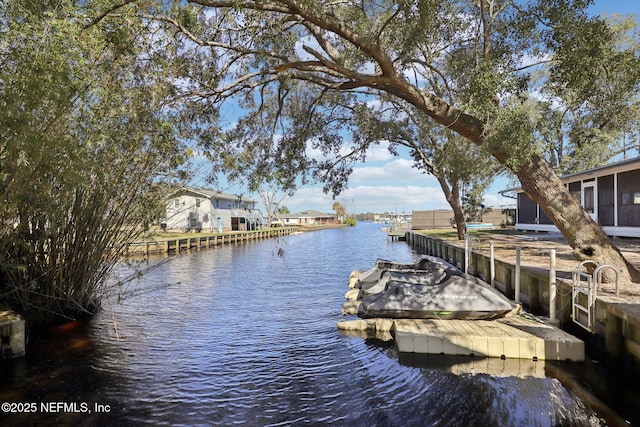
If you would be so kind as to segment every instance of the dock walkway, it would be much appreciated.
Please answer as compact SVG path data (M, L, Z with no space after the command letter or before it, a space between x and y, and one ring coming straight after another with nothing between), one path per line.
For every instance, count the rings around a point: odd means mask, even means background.
M299 231L301 227L279 227L277 228L267 228L259 230L245 231L236 231L202 235L196 234L192 237L185 237L169 239L163 239L133 242L127 247L127 256L147 256L153 254L165 254L178 253L186 251L198 250L222 245L232 243L285 236Z
M470 320L404 319L395 321L393 331L398 351L414 353L495 357L504 359L509 358L535 360L584 361L585 354L583 341L553 326L515 316L510 316L505 318L494 320Z
M484 357L506 359L519 359L535 361L548 360L581 362L585 360L585 346L583 341L567 333L556 327L533 318L514 314L497 320L425 319L361 319L338 322L338 328L343 331L356 331L370 333L387 340L393 339L399 352L405 353Z
M519 300L528 311L538 316L551 316L551 307L550 253L552 249L557 256L555 260L556 282L556 296L553 315L561 328L575 330L577 336L597 345L598 358L605 362L631 369L640 374L640 285L636 283L620 283L619 293L616 284L602 284L589 307L589 317L578 312L576 319L575 307L582 303L581 295L573 291L572 275L579 263L572 257L572 249L561 236L549 234L517 235L497 232L481 235L483 239L476 244L470 254L468 268L472 274L494 284L496 288L511 299L516 299L516 289L520 288ZM408 233L407 242L419 253L438 256L461 268L465 262L464 243L456 240L441 239L421 233ZM627 261L640 268L640 239L614 239L614 244L621 250ZM521 268L516 269L519 249L521 257ZM490 257L495 251L495 266L491 267ZM582 326L583 330L574 326Z

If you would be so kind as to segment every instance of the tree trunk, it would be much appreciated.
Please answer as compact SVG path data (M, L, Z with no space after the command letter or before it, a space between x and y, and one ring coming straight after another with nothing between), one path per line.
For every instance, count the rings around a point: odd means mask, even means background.
M507 140L502 144L485 147L499 162L517 175L524 190L530 198L540 206L560 231L574 251L574 257L580 261L591 259L602 265L611 265L618 269L622 281L640 282L640 272L624 258L598 224L593 221L575 198L571 196L568 190L548 164L539 155L533 155L529 162L516 168L508 166L510 158L506 148ZM485 135L482 120L457 110L437 97L416 91L413 87L396 78L386 89L389 93L401 97L414 105L438 122L480 146L485 145ZM616 279L609 268L603 271L603 281L611 281Z
M491 154L503 165L516 174L520 181L522 188L533 201L537 202L574 250L573 255L579 261L590 259L601 265L612 265L620 272L620 281L640 282L640 272L624 258L618 248L614 246L610 239L598 224L596 224L582 207L579 200L575 199L544 159L537 155L533 155L530 161L515 168L508 166L510 158L506 148L508 141L501 144L486 147ZM480 146L485 146L486 138L482 120L457 110L439 98L428 94L420 93L421 96L415 96L414 88L402 82L402 84L392 85L388 92L401 97L410 102L438 122ZM616 275L606 268L603 272L603 281L614 281Z
M620 280L640 282L640 272L623 257L618 248L613 245L610 239L602 229L588 214L582 207L579 201L569 193L566 187L543 159L535 155L530 162L520 167L516 172L523 189L531 199L539 205L560 231L572 248L574 257L579 261L588 260L593 260L602 265L612 265L621 272ZM603 274L603 281L615 281L615 276L610 269L604 269Z
M460 202L459 185L456 181L450 189L445 179L441 178L440 174L434 174L438 180L443 191L446 199L453 211L454 215L454 220L457 232L458 239L462 241L467 231L466 227L466 223L462 206Z
M571 196L568 190L548 164L539 155L533 155L529 162L516 168L508 166L510 158L506 148L508 141L504 143L486 147L491 154L503 165L516 174L521 182L522 188L534 202L538 203L574 250L574 257L578 260L592 259L602 265L611 265L618 269L622 281L640 282L640 272L624 258L598 224L593 221L575 198ZM485 136L483 123L480 119L456 110L438 97L416 91L413 87L398 79L385 90L410 102L438 122L480 146L485 146ZM608 281L615 280L615 276L607 268L603 273L603 280Z

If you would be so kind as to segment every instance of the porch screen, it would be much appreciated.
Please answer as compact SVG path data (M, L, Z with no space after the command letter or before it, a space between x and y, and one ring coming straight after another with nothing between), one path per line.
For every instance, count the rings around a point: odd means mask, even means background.
M597 182L598 194L597 201L598 199L598 219L601 226L614 226L614 179L613 175L607 175L609 176L599 177Z
M640 227L640 169L622 173L618 174L618 225L623 226Z
M517 216L518 214L517 222L524 224L536 224L537 212L537 204L532 201L525 193L518 193L517 198Z
M548 225L553 223L552 222L543 210L524 193L518 193L517 197L517 222L523 224L544 224Z

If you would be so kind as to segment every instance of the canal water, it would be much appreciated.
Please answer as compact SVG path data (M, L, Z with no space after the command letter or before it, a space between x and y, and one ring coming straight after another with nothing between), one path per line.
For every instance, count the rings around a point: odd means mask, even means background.
M153 260L138 267L153 267L145 275L123 287L120 298L110 298L90 322L64 324L45 338L32 338L26 358L0 362L0 402L12 403L0 413L0 425L25 426L146 426L325 426L580 426L629 425L634 422L631 408L623 415L606 401L615 401L628 409L638 394L628 394L629 388L599 383L605 390L595 390L587 376L598 367L594 361L577 364L486 360L398 355L392 344L380 339L345 335L336 329L350 271L371 268L378 257L408 263L418 258L405 242L389 242L376 223L361 223L355 228L332 229L228 246ZM122 267L117 277L126 277L132 270Z

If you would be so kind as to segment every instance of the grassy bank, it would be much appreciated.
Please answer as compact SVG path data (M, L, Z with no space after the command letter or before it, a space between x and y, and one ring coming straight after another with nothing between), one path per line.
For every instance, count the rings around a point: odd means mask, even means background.
M531 235L536 233L532 232L520 231L510 228L498 229L471 229L467 231L467 234L472 237L476 237L482 239L487 239L493 236ZM445 229L415 230L414 232L416 233L430 236L444 240L457 240L457 231L453 228L447 228Z

